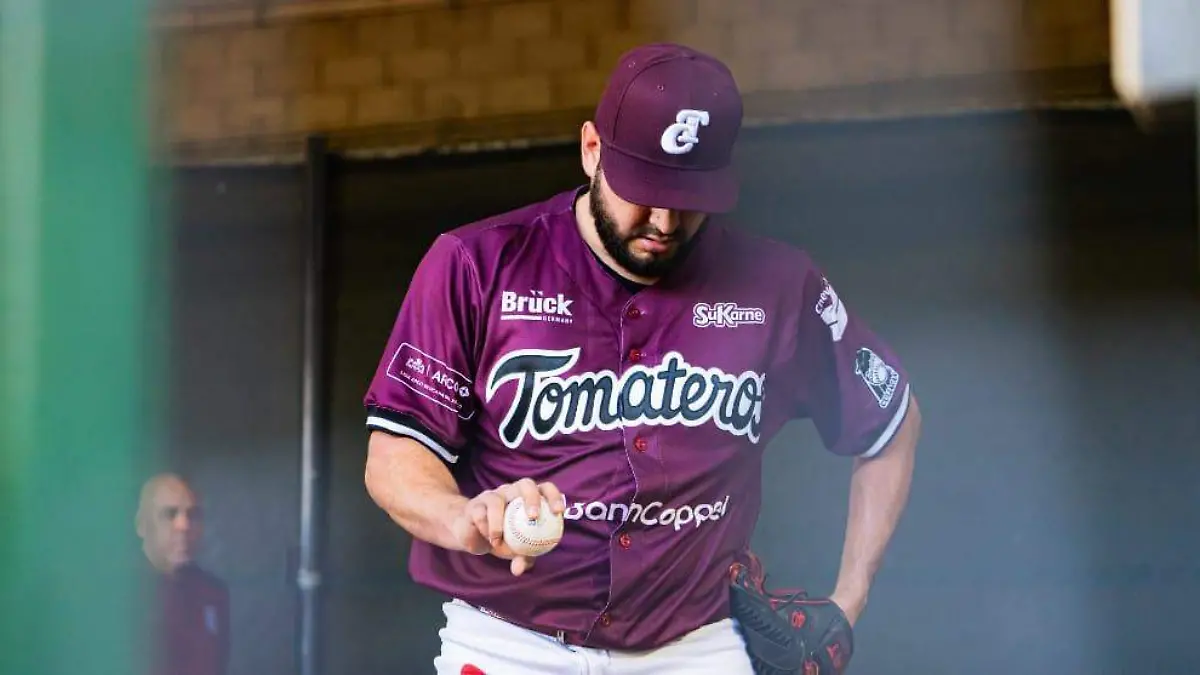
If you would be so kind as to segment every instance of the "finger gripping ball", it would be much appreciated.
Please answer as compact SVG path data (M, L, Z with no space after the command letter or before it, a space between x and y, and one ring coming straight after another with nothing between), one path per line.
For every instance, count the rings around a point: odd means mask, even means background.
M506 505L503 534L505 543L515 554L533 557L543 555L555 548L561 539L564 525L562 516L552 512L550 503L543 497L540 504L537 519L529 518L523 499L518 497Z

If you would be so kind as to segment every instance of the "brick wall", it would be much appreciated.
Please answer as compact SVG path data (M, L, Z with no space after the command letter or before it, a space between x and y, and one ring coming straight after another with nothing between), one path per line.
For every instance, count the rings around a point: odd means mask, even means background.
M457 10L438 5L386 11L346 11L318 17L272 19L252 23L242 19L179 22L158 27L153 62L157 135L168 153L238 155L294 151L306 132L332 132L334 144L373 147L572 134L595 101L609 69L620 52L639 42L668 39L688 43L727 59L747 95L747 116L793 119L930 112L963 107L1019 105L1068 97L1109 96L1107 0L465 0Z

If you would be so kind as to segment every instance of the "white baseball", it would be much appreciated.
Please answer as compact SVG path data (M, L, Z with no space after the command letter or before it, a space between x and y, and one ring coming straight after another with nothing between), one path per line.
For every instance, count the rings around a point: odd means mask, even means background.
M534 557L547 553L555 547L561 539L564 525L562 516L552 512L550 503L542 496L537 519L529 519L524 502L520 496L507 504L505 512L503 535L504 541L513 552L519 555Z

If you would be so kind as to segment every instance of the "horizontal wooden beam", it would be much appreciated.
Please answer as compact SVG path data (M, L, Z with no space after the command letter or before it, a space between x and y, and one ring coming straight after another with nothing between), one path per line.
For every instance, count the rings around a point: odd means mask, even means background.
M1099 66L1004 75L947 77L882 84L803 91L775 91L753 92L745 94L746 127L773 126L848 120L875 120L973 114L1003 110L1118 107L1119 102L1111 88L1107 66ZM595 112L586 107L517 115L490 116L329 131L330 149L338 154L364 156L393 156L429 152L454 152L523 147L575 141L581 124ZM179 165L299 163L303 158L303 133L167 144L159 149L158 162Z
M292 0L277 2L247 0L240 2L194 0L177 6L158 10L153 14L152 25L157 30L174 30L234 26L248 26L291 21L309 21L323 18L411 9L441 8L446 6L447 0Z

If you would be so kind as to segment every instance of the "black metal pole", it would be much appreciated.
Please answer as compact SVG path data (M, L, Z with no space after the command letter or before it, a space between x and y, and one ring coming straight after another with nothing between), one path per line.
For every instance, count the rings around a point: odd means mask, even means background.
M306 226L308 237L305 280L303 334L301 476L299 556L296 581L299 593L300 612L297 638L299 675L318 675L320 671L320 636L322 568L322 527L328 446L328 376L329 234L327 211L327 143L323 137L310 137L306 143L305 188L307 199Z

